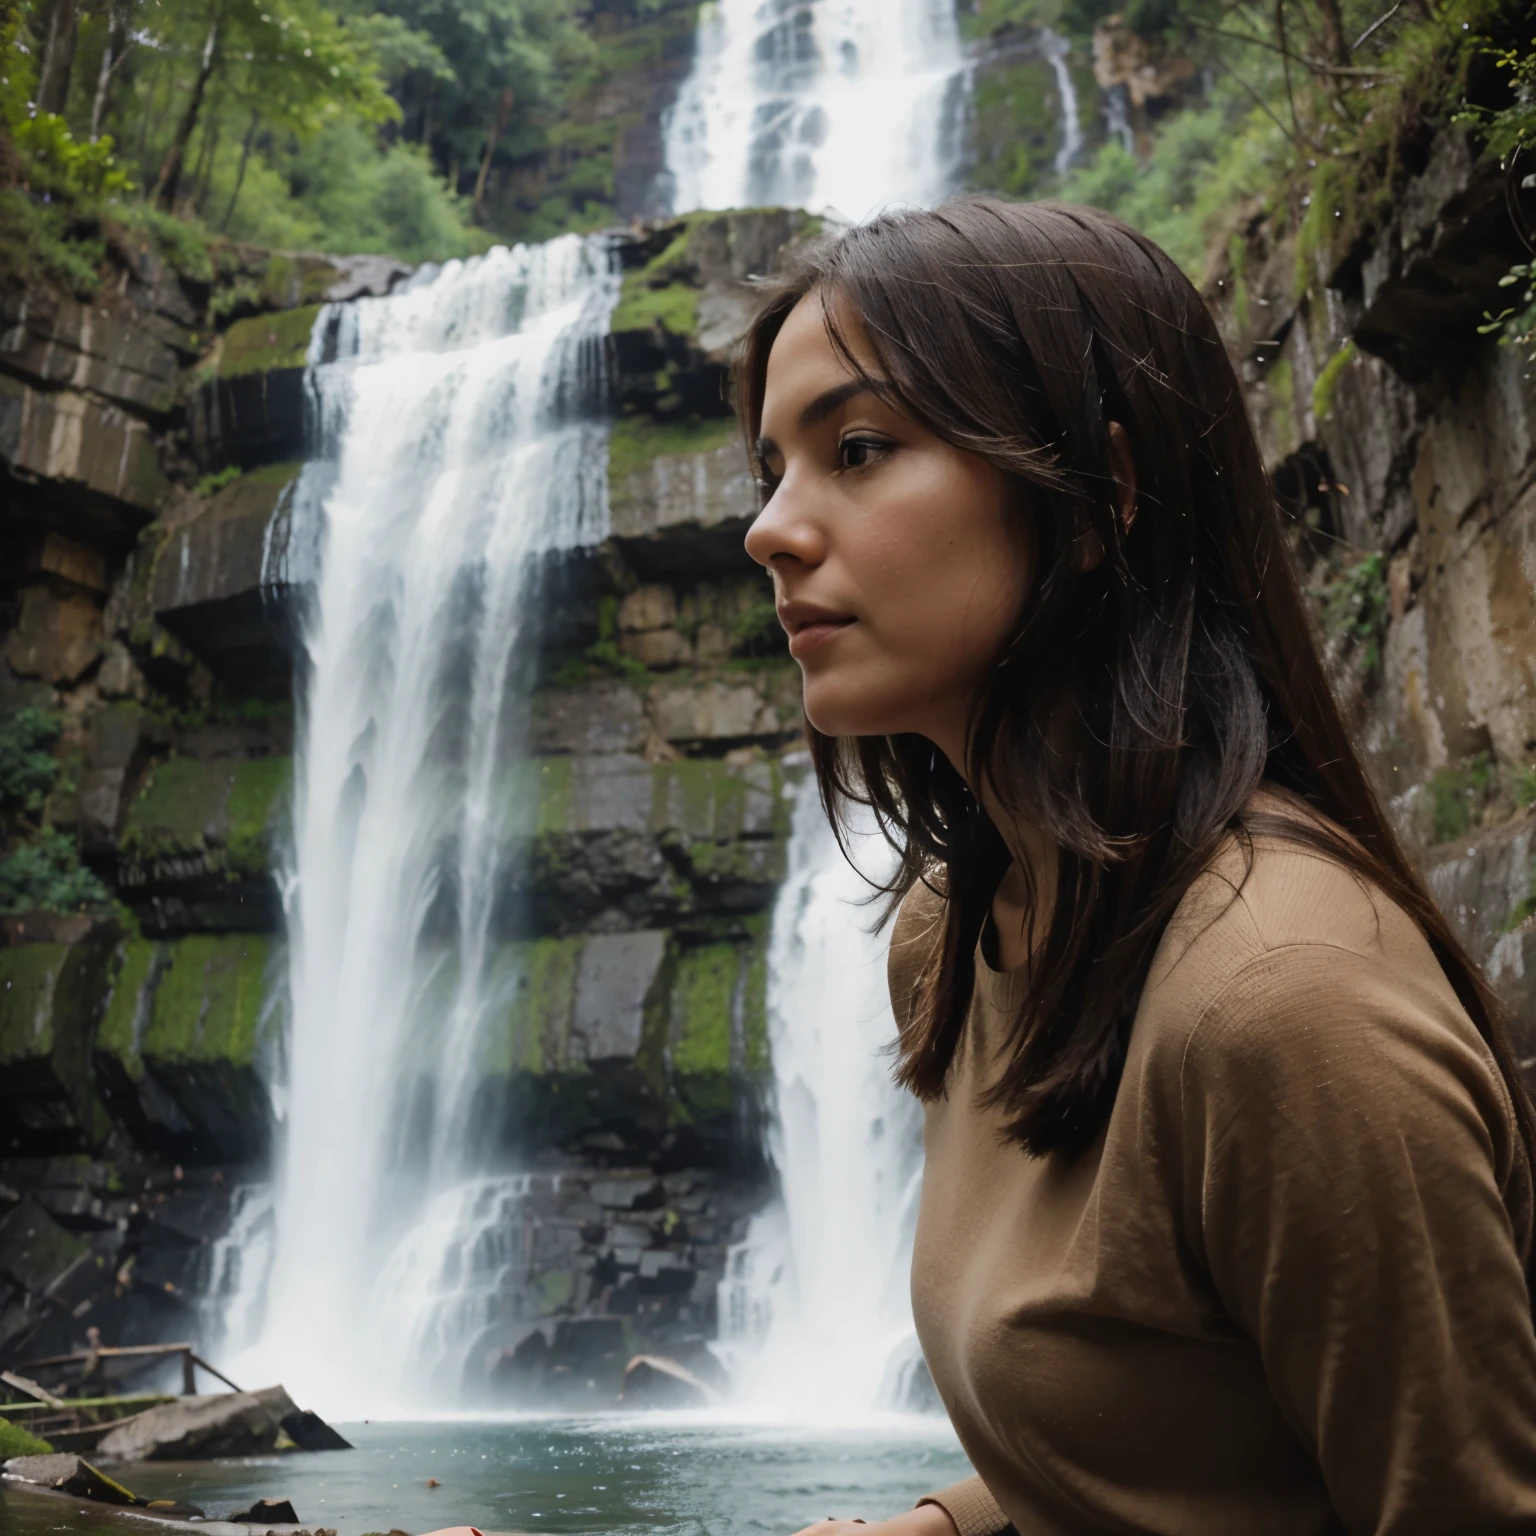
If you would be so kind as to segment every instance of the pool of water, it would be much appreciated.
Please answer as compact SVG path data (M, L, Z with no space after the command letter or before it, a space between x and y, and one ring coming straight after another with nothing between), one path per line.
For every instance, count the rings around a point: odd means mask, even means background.
M340 1425L356 1450L206 1463L153 1463L117 1469L115 1474L138 1495L194 1502L216 1519L263 1497L287 1497L304 1524L335 1528L341 1536L398 1528L415 1534L458 1523L488 1531L728 1535L791 1532L827 1516L877 1518L910 1508L916 1497L969 1475L969 1466L945 1421L933 1418L902 1418L856 1428L788 1427L680 1415Z

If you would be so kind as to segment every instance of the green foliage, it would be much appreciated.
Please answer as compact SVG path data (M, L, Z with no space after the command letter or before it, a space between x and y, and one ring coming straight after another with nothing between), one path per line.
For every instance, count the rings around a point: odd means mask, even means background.
M1511 100L1499 108L1465 102L1453 120L1478 129L1488 151L1502 160L1524 145L1536 144L1536 35L1526 47L1489 45L1485 50L1498 70L1506 71Z
M196 492L199 497L210 497L239 478L243 471L239 465L229 465L222 470L202 476L197 483Z
M96 875L80 865L74 841L54 828L43 828L33 839L13 849L0 864L0 911L12 912L34 910L72 912L105 905L110 898Z
M1381 644L1388 616L1387 555L1377 551L1356 561L1311 594L1321 605L1326 632L1343 638L1358 649L1360 669L1368 675L1376 669L1381 659Z
M1515 770L1511 780L1511 796L1517 806L1524 808L1536 803L1536 765L1529 765Z
M33 815L39 813L58 776L59 765L51 750L62 732L62 718L51 712L29 707L15 710L0 718L0 811Z
M1438 770L1429 782L1434 840L1438 843L1464 837L1480 823L1482 811L1497 785L1491 754L1485 751L1471 756L1459 764Z
M49 1442L34 1435L20 1425L0 1414L0 1463L13 1457L51 1454L54 1448Z
M1283 174L1289 148L1283 134L1242 92L1219 84L1208 104L1173 115L1154 138L1149 158L1143 164L1115 138L1105 143L1090 163L1068 176L1060 193L1065 199L1103 208L1151 235L1197 282L1205 277L1208 258L1229 227L1234 209Z

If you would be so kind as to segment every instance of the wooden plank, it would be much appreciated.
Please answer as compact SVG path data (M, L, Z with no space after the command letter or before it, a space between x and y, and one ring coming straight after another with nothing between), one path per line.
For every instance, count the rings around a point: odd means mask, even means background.
M0 1371L0 1381L25 1395L29 1396L53 1409L66 1409L70 1406L28 1378L8 1371Z

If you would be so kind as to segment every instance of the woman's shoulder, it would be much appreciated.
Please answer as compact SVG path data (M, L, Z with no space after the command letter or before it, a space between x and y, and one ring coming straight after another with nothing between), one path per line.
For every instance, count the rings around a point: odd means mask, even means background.
M1230 835L1185 894L1169 922L1148 974L1147 994L1169 990L1194 996L1219 992L1267 958L1291 953L1296 963L1325 968L1347 957L1392 965L1426 983L1450 988L1418 924L1391 896L1345 861L1343 834L1316 816L1290 813L1282 801L1260 800L1241 831Z
M1187 894L1170 923L1151 967L1134 1033L1148 1066L1154 1058L1174 1069L1185 1091L1199 1089L1197 1079L1267 1084L1270 1092L1330 1081L1361 1094L1404 1077L1458 1079L1497 1121L1512 1121L1513 1111L1490 1051L1463 1007L1418 923L1399 903L1324 845L1300 839L1258 816L1250 836L1230 839Z

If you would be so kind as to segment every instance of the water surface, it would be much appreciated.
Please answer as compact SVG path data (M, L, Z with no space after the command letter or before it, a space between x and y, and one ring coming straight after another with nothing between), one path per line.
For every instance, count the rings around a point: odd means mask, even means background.
M341 1536L396 1528L417 1533L452 1524L474 1524L484 1531L646 1533L732 1534L789 1533L829 1515L874 1519L909 1508L917 1497L969 1475L969 1466L944 1420L908 1417L852 1428L772 1426L680 1415L623 1418L360 1424L341 1426L356 1451L254 1458L214 1463L162 1463L120 1468L117 1474L136 1494L192 1501L216 1519L263 1497L288 1497L306 1525L335 1528ZM36 1530L82 1529L78 1524L60 1522Z

